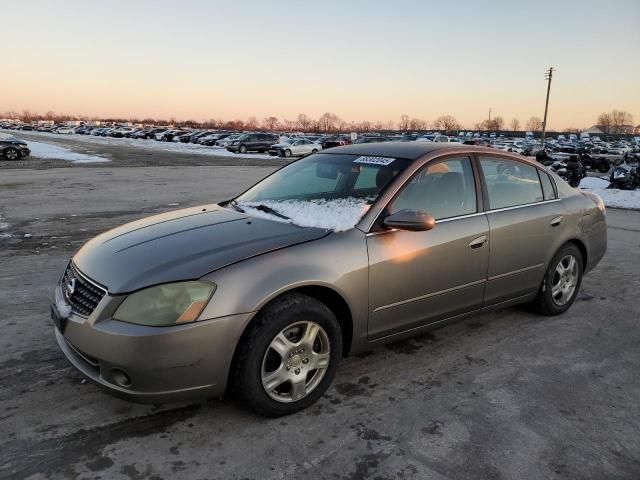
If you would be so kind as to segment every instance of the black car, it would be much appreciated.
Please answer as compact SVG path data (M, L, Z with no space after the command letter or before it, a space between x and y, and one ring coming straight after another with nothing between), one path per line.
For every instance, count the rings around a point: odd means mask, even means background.
M278 142L279 138L277 135L265 133L248 133L240 136L227 146L227 150L236 153L244 153L251 151L265 152L269 150L270 146Z
M4 157L8 160L18 160L25 157L29 156L30 152L26 142L21 140L11 139L0 139L0 157Z

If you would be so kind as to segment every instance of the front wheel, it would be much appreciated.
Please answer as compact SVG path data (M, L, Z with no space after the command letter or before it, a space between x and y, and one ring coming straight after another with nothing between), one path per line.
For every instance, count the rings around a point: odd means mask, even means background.
M17 149L13 148L9 148L5 151L4 156L9 160L15 160L19 159L20 155L20 154Z
M287 158L291 157L292 153L291 150L287 149L284 152L284 157L288 157Z
M550 263L545 275L542 286L533 304L538 313L549 316L561 314L570 308L575 300L580 287L584 269L582 254L575 244L567 244L558 251Z
M247 147L245 145L241 145L238 150L240 151L238 152L243 154L247 152Z
M259 414L271 417L288 415L308 407L317 401L329 387L334 377L342 352L342 340L341 329L333 312L324 304L308 296L294 293L283 296L266 307L241 339L230 375L230 386L243 402Z

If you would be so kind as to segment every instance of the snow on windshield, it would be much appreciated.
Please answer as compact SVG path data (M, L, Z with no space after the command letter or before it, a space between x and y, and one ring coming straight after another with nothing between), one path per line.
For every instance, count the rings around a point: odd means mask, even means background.
M354 227L371 206L369 199L348 197L346 198L328 200L322 199L316 199L307 201L299 200L284 200L280 201L268 200L257 202L238 202L238 206L251 216L289 223L304 227L312 227L328 229L338 232L349 230ZM264 211L254 208L261 205L268 207L289 218L285 219Z

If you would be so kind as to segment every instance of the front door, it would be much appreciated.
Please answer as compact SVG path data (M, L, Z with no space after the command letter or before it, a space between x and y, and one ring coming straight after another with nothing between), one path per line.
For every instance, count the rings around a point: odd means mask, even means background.
M387 208L387 215L404 209L424 211L436 217L436 226L432 230L421 232L389 230L369 234L367 239L370 267L370 310L368 329L369 338L373 339L434 322L480 308L483 301L489 259L489 230L486 215L478 211L474 174L469 157L450 157L441 161L430 162L411 178Z

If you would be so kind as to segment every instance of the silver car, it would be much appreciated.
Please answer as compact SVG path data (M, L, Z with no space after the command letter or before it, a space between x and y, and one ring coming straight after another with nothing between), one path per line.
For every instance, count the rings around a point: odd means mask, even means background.
M51 312L60 348L75 367L106 389L133 400L154 402L220 395L230 388L252 409L267 416L286 415L311 405L328 389L343 356L421 333L444 323L499 308L527 303L544 315L560 315L574 303L584 274L596 265L606 252L605 208L599 196L574 189L532 160L493 149L446 143L396 142L338 147L300 159L275 172L233 200L156 215L115 228L92 239L74 255L56 287Z
M296 156L301 156L322 151L322 147L323 146L308 139L291 139L289 143L285 142L275 144L270 147L268 151L270 155L275 156L289 157Z

